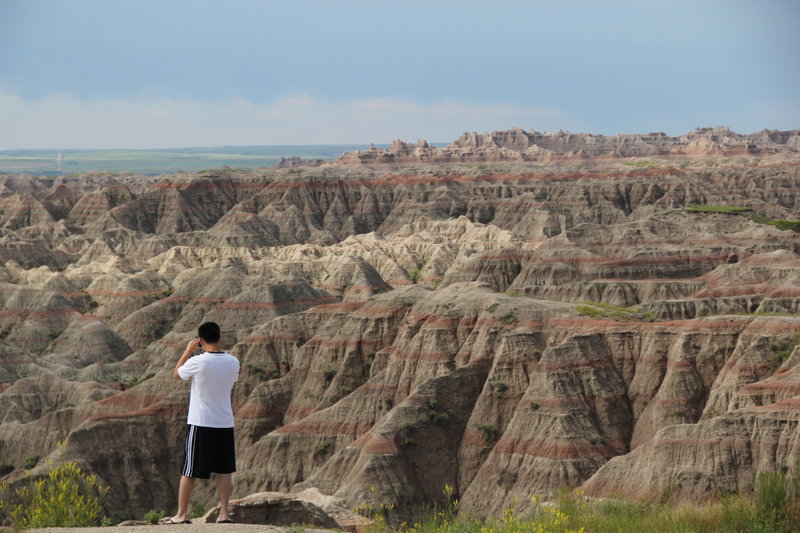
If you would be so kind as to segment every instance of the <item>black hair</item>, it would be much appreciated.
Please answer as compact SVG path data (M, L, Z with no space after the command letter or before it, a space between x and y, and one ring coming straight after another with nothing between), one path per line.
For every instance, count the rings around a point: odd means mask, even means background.
M213 322L205 322L199 326L198 331L198 335L204 342L209 343L216 343L220 340L221 334L219 325Z

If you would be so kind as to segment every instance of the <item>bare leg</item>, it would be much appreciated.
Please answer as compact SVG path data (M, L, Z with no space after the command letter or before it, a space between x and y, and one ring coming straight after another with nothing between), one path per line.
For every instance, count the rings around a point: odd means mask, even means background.
M177 514L173 518L174 521L182 522L187 519L188 506L190 498L195 482L195 478L185 476L181 476L179 488L179 505Z
M232 491L232 474L216 474L218 490L220 498L220 510L218 520L228 520L230 519L228 506Z

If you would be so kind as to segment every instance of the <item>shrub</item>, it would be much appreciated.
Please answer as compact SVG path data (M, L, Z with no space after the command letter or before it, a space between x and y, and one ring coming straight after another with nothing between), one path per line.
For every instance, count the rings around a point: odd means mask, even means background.
M337 373L337 371L336 370L329 367L325 367L320 370L320 371L323 375L325 381L329 382L334 378Z
M769 345L769 349L774 353L770 361L770 365L773 371L777 370L788 358L791 354L796 346L800 343L800 331L791 338L778 342L771 342Z
M488 424L480 424L476 427L483 432L484 443L488 445L494 443L497 439L499 431L496 425Z
M13 471L16 468L12 465L4 462L0 464L0 477L4 476Z
M452 207L449 213L449 217L452 218L457 218L460 216L466 215L467 211L467 207L465 206L459 206L457 207Z
M145 521L149 522L149 523L154 525L158 524L159 520L165 516L165 511L161 510L153 510L151 509L145 513L144 517Z
M12 504L8 498L0 498L0 510L8 513L17 528L74 527L85 527L97 525L102 509L102 501L109 489L100 486L95 476L84 473L75 462L65 462L51 469L45 477L35 480L28 474L27 485L15 490L19 503Z
M516 311L509 310L498 319L502 324L507 325L511 324L517 321Z
M401 439L401 445L408 446L413 444L413 440L411 437L412 432L417 428L417 424L413 422L404 422L401 426L399 434Z
M489 384L492 390L498 395L503 393L507 391L509 387L505 382L501 381L491 381Z
M250 369L261 381L265 381L271 379L263 366L252 365L248 365Z
M765 471L760 474L758 478L757 489L755 495L755 506L759 516L760 516L768 522L776 525L782 523L786 517L786 510L788 502L788 481L785 475L778 472L770 471Z
M23 465L23 469L29 470L33 469L38 463L40 459L40 455L33 455L35 456L30 456L28 457Z
M420 425L425 425L428 421L438 426L442 426L448 424L450 420L450 415L448 412L439 409L438 401L434 399L431 399L426 402L426 406L429 410L427 414L422 416L419 421Z
M196 502L192 504L192 510L191 508L190 518L197 518L203 516L205 513L205 509L203 505L199 503Z
M333 442L326 442L320 444L316 446L315 451L315 455L324 455L328 453L333 450L334 446Z
M92 296L87 293L83 292L85 296L86 305L89 311L92 311L98 308L99 308L100 304L95 300L94 300Z

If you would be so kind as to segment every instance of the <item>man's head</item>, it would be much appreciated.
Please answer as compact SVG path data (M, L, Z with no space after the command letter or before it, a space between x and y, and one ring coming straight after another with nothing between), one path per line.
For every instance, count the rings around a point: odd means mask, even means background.
M221 335L219 325L213 322L205 322L198 327L198 337L206 344L214 344L219 342Z

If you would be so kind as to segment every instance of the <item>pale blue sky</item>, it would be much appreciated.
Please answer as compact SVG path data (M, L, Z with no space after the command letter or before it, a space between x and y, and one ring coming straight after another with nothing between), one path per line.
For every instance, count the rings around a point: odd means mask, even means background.
M0 0L0 148L87 148L390 142L394 138L450 141L465 130L482 132L519 126L527 129L584 131L608 134L659 131L680 135L698 126L727 125L743 134L767 128L790 129L800 128L800 2L791 0L598 1L372 1L34 0Z

